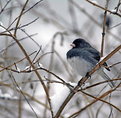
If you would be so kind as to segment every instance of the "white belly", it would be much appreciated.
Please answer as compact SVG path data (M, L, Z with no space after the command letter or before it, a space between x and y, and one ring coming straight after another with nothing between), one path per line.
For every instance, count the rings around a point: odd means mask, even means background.
M88 73L86 72L92 71L90 70L94 67L92 65L83 59L78 57L75 58L74 56L73 58L69 59L68 60L69 63L74 71L78 74L82 76L84 76Z

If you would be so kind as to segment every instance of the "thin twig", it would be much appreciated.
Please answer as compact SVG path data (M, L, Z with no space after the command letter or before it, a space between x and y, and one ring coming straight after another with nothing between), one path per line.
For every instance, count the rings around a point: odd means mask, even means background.
M84 14L92 21L98 26L101 28L102 28L102 25L101 24L96 21L98 20L95 20L93 16L92 16L83 8L74 1L72 1L74 6L77 8L79 9L77 10L79 10ZM117 36L108 30L107 29L107 33L108 33L117 40L120 41L121 39L121 38Z
M38 17L36 18L28 23L27 23L23 25L18 26L17 29L21 29L22 31L22 28L29 26L29 25L34 23L35 22L40 18ZM9 31L12 31L16 29L16 27L12 27L14 28L9 29ZM2 33L6 33L8 31L2 31L4 32L0 32Z
M14 33L14 37L16 37L17 29L18 25L19 27L20 20L22 16L26 6L27 6L27 5L29 1L30 0L26 0L26 1L21 11L16 24Z
M110 13L118 16L121 17L121 14L117 13L118 12L113 12L107 9L106 9L103 7L97 4L96 4L93 2L89 0L84 0L86 1L93 5L97 7Z
M36 118L39 118L37 114L33 108L24 94L17 83L14 77L10 71L9 73L10 75L13 80L19 91L25 99L28 104L33 112L35 114Z
M121 82L121 78L116 78L114 79L108 80L99 82L86 87L82 89L81 90L84 90L92 88L101 84L103 84L109 82L116 81L120 80ZM79 90L79 91L80 91L80 90Z
M113 89L110 90L106 92L100 96L99 97L91 96L93 95L86 93L88 92L80 91L90 97L94 98L96 100L94 100L90 103L84 107L82 108L78 111L68 117L69 118L77 117L80 113L89 107L93 104L97 102L98 101L102 101L104 103L108 104L113 107L120 112L121 112L121 109L120 109L116 106L104 100L101 99L105 97L116 90L120 85L120 83L118 86Z
M22 118L22 95L20 93L19 98L18 107L19 105L18 110L18 118Z
M25 30L21 29L21 31L25 33L28 37L29 38L40 48L42 47L29 35Z
M16 62L15 62L12 64L6 67L4 67L0 66L2 68L4 68L0 70L0 72L1 72L9 68L10 68L16 64L21 62L27 58L25 56L24 58ZM37 52L38 51L34 51L34 52L28 55L29 56L30 56Z
M1 14L5 9L7 6L11 1L12 0L8 0L2 9L1 8L0 14L1 16Z
M89 72L89 76L87 77L85 77L81 78L77 85L69 94L60 107L56 114L54 118L58 118L64 109L65 107L68 103L78 90L85 82L89 77L90 76L97 70L99 69L102 64L104 64L104 62L106 62L110 57L111 59L111 55L112 56L121 49L121 45L119 46L115 49L109 54L101 61Z
M26 51L19 41L18 41L14 35L12 35L12 33L8 31L9 34L6 34L6 36L8 36L12 38L13 38L13 39L17 44L23 53L26 57L26 58L30 64L33 69L35 69L35 67L32 62ZM41 83L43 87L47 97L48 101L48 102L51 108L50 101L49 103L50 99L49 94L45 84L42 79L42 78L37 70L34 71ZM3 28L7 30L6 28L2 26ZM0 34L0 36L1 36L1 35Z
M78 26L77 22L76 15L74 8L73 2L74 1L70 0L68 2L69 6L68 4L69 8L69 13L71 18L73 30L75 33L78 32L79 32Z
M101 57L103 57L104 47L104 43L106 30L106 23L107 15L107 11L105 11L104 13L104 17L103 26L102 37L101 50ZM109 0L106 0L105 10L106 9L107 10L108 8Z
M112 30L112 29L117 27L121 25L121 22L117 24L111 27L110 26L108 30Z
M6 50L16 44L16 42L14 41L5 48L0 51L0 53L4 52ZM18 40L19 41L23 41L23 40L34 36L38 34L36 33L34 34L28 36L30 37L27 36ZM1 33L0 35L2 35Z
M119 10L119 8L121 4L121 0L119 0L118 4L115 8L116 10L116 14Z
M120 64L121 64L121 62L118 62L113 64L109 66L108 67L108 68L112 68L112 67L117 65Z
M44 0L40 0L28 9L21 14L23 15L29 11L41 2ZM20 15L14 19L12 23L11 23L7 29L9 29L16 21L19 17ZM16 26L16 28L17 28L17 27Z

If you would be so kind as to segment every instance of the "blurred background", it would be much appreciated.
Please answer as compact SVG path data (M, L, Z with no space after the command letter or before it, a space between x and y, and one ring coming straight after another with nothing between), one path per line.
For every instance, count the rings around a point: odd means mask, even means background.
M38 70L39 73L43 81L47 87L51 100L52 110L55 114L69 92L69 89L58 79L59 77L66 82L70 83L75 85L81 77L80 75L76 75L73 70L68 64L66 58L66 54L69 49L71 49L70 44L74 39L79 38L83 38L99 51L101 51L102 36L103 28L104 14L104 10L88 2L88 0L29 0L15 0L0 0L0 69L0 118L51 118L51 115L44 89L38 78L32 69L29 63L24 54L18 45L12 37L7 36L8 33L15 34L16 31L16 38L20 43L23 47L29 56L32 62ZM117 13L121 15L121 0L90 0L91 2L104 8L106 7L106 2L108 8L112 13L108 13L107 13L105 37L104 48L104 57L112 51L121 44L121 17L114 13ZM117 109L110 105L103 102L99 101L95 103L91 106L87 108L76 117L81 118L110 118L120 118L120 113L118 109L121 109L120 99L121 99L120 91L120 87L102 99L116 106ZM59 118L67 118L93 101L95 99L88 96L80 92L75 95L71 101L64 110ZM111 68L111 72L107 72L109 76L114 79L121 77L121 53L120 51L113 55L107 62ZM112 89L105 83L85 90L83 91L87 92L96 97L98 97L107 91ZM88 86L100 82L104 80L97 75L87 81ZM117 86L121 81L116 81ZM24 13L20 16L22 9ZM20 21L18 22L19 17L20 17ZM25 5L26 1L27 3L26 7ZM84 84L84 89L86 86Z

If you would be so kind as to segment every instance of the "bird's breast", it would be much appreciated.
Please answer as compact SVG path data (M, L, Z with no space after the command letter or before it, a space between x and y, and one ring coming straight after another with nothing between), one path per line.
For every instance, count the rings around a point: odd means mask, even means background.
M71 57L73 58L68 58L68 61L74 71L78 74L82 76L84 76L88 73L86 72L92 71L90 70L94 67L93 66L92 64L88 62L84 59L80 57Z

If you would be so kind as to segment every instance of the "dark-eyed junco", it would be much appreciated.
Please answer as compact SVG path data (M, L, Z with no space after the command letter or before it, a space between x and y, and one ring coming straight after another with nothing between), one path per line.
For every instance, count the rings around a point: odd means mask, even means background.
M85 77L87 73L91 71L94 66L100 61L100 53L87 42L83 39L79 38L79 39L74 40L72 44L71 43L72 49L70 49L67 53L67 59L71 66L72 66L73 70L77 72L79 74L84 77L84 75ZM103 67L101 67L98 71L99 74L106 80L110 80L110 79L107 74L103 71ZM110 86L110 87L114 87L116 85L112 82L108 82ZM109 71L111 70L109 68L105 68ZM107 66L106 62L105 64L104 62L104 66Z

